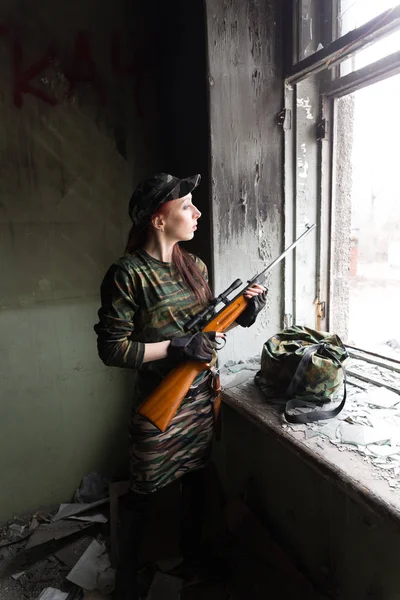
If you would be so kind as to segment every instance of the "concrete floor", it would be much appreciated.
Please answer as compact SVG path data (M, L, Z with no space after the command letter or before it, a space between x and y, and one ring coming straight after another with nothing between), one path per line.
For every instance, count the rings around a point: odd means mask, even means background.
M220 489L214 482L209 489L208 498L209 503L203 538L213 551L212 568L196 570L197 577L188 576L188 571L179 566L169 574L184 579L181 595L152 594L151 600L179 599L184 600L260 600L269 597L291 600L314 600L322 598L313 589L311 585L297 570L267 531L241 500L237 499L226 503L222 498ZM65 578L71 568L54 556L55 548L49 547L47 553L40 547L24 552L25 541L1 549L1 545L6 538L7 530L6 526L0 533L0 586L0 600L36 600L44 588L53 587L65 591L73 589ZM142 558L147 567L143 569L144 577L151 572L150 585L154 575L153 565L161 558L176 557L179 552L178 505L179 486L165 490L154 505L152 518L142 550ZM74 544L82 543L82 537L102 537L107 541L106 526L96 526L80 536ZM85 600L104 600L107 596L93 594L84 596ZM17 582L13 580L10 575L24 569L25 573ZM59 541L57 546L71 544L70 540ZM159 565L156 572L161 573Z

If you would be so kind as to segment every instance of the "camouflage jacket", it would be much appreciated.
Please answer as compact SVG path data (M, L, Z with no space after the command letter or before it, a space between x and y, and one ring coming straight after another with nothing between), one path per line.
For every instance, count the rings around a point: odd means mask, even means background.
M106 365L135 369L135 404L138 405L158 384L174 365L169 359L165 359L143 363L144 343L163 341L184 333L184 324L202 308L193 293L187 286L172 263L162 262L152 257L141 248L131 254L126 254L110 267L105 276L101 286L101 307L98 313L99 321L94 328L97 335L97 344L99 356ZM207 280L207 267L198 257L192 256Z

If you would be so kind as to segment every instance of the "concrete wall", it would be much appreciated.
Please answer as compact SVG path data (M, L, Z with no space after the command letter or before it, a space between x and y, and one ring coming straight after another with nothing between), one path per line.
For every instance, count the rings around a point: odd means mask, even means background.
M219 462L221 479L228 496L245 495L247 502L285 548L299 567L321 591L333 598L344 600L365 599L396 600L400 598L398 559L400 548L400 525L395 526L393 520L379 516L363 505L355 501L337 486L334 473L331 480L323 476L312 464L305 461L299 454L280 443L278 438L253 424L232 408L223 404L223 431L216 455Z
M220 293L238 277L244 281L260 271L279 254L282 248L283 224L282 164L283 146L283 133L276 118L283 107L282 48L282 6L272 1L261 2L253 0L206 0L208 44L211 151L211 176L214 276L216 292ZM259 353L266 338L281 327L282 311L281 267L277 267L271 274L267 282L269 290L267 309L260 315L256 325L247 330L239 329L230 333L227 347L221 354L221 360L242 359Z
M0 17L0 79L2 111L0 153L1 182L0 235L3 284L0 292L1 361L0 435L3 442L0 489L0 519L68 498L86 472L94 468L114 472L127 449L120 444L129 408L129 373L104 368L97 358L93 325L96 320L99 285L108 264L122 252L127 229L126 204L134 183L159 168L182 175L200 172L204 177L196 199L204 215L197 236L189 248L200 254L215 271L214 285L217 293L239 276L246 280L280 252L282 244L282 133L276 122L282 106L281 40L275 33L281 29L281 17L272 4L197 1L189 7L181 0L168 4L118 1L112 5L86 0L79 5L58 5L21 2L4 4ZM233 333L226 358L248 356L260 351L264 338L281 325L280 268L270 278L269 306L255 329Z
M151 20L139 0L132 4L119 0L112 3L87 0L78 3L22 2L3 2L0 14L0 327L1 334L0 357L0 522L13 515L69 499L84 474L95 468L113 472L124 467L126 445L121 442L125 437L130 395L129 373L104 367L97 357L95 336L92 328L97 318L99 284L109 264L122 253L128 228L127 203L134 184L161 166L156 149L157 125L151 70ZM55 46L56 57L39 66L50 44ZM86 83L81 81L88 73L93 81ZM135 58L132 72L125 70ZM114 31L113 43L110 48L110 35ZM86 37L85 29L90 37L90 49Z

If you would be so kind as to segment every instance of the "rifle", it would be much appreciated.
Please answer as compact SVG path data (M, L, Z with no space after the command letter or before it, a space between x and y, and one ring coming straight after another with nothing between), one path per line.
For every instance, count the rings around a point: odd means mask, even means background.
M216 361L216 355L210 363L194 361L189 361L181 364L171 370L157 387L143 402L138 409L139 413L145 417L163 433L167 428L197 375L202 371L212 368ZM310 226L306 225L306 230L281 254L261 272L248 281L244 288L231 300L227 297L243 283L238 278L223 292L211 301L208 306L189 321L185 327L186 331L198 331L200 326L202 332L213 331L222 332L226 330L247 307L248 301L244 295L247 289L255 284L263 284L267 275L302 239L315 228L315 224ZM220 400L218 395L214 401L214 413L218 413ZM217 313L215 307L222 302L225 306Z

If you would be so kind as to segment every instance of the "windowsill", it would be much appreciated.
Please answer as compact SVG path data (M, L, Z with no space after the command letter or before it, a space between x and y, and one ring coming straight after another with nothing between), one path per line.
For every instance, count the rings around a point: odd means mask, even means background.
M356 452L346 447L339 448L328 439L320 436L306 439L304 431L292 430L281 415L279 409L275 406L267 403L259 389L255 386L252 379L237 386L223 391L222 397L223 401L256 426L270 435L275 437L277 442L284 445L319 472L321 476L334 481L336 485L357 502L362 502L377 514L392 521L398 528L400 524L400 496L398 488L392 488L382 476L377 468Z

